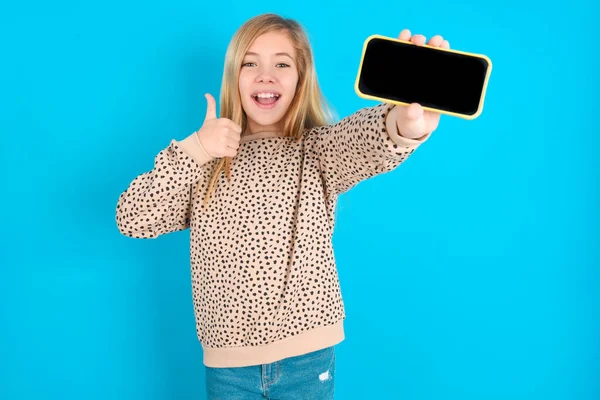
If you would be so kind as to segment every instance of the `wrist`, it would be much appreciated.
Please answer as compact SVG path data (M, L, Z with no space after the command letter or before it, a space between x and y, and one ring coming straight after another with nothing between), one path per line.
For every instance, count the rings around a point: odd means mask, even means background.
M179 142L184 151L196 161L199 165L203 165L210 161L214 159L214 157L210 156L201 142L197 130L181 141Z

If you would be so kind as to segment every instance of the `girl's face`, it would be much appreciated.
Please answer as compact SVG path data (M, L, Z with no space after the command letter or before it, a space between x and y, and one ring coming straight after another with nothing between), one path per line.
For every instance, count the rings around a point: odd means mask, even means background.
M296 55L291 42L286 34L282 32L274 31L262 35L255 39L249 50L244 57L239 75L239 88L243 108L247 116L248 128L245 134L263 131L282 132L283 128L282 119L293 99L298 81L298 72L295 59Z

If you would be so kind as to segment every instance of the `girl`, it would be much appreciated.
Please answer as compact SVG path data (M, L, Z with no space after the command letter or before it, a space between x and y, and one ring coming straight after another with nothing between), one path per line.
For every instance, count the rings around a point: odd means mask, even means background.
M335 207L338 196L370 177L396 169L437 127L440 115L424 111L418 103L403 107L381 104L360 110L334 124L317 82L311 47L303 29L296 21L268 13L251 18L236 32L227 49L220 100L220 118L216 114L216 101L207 93L207 112L202 128L182 140L174 140L155 157L153 169L136 177L118 199L116 221L121 234L135 238L154 238L167 233L190 228L190 253L192 288L197 334L203 348L208 399L333 399L334 388L335 346L344 339L343 321L345 314L332 246ZM426 38L404 30L399 37L421 46ZM436 35L428 45L448 47L448 42Z

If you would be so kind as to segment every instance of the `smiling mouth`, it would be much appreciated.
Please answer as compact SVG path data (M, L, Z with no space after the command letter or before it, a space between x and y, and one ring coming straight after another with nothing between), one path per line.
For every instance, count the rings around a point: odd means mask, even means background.
M281 97L281 95L277 94L273 95L275 96L265 97L260 97L257 95L253 95L251 96L258 107L265 109L269 109L273 108Z

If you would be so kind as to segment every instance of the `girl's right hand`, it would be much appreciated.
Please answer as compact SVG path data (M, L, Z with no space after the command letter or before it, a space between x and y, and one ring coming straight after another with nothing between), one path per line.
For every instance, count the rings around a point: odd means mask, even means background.
M208 93L204 95L207 100L207 110L205 119L203 125L196 133L198 136L201 144L210 157L214 158L227 157L233 157L237 155L237 151L239 147L242 130L240 126L231 120L226 118L217 118L216 111L216 102L212 95Z

